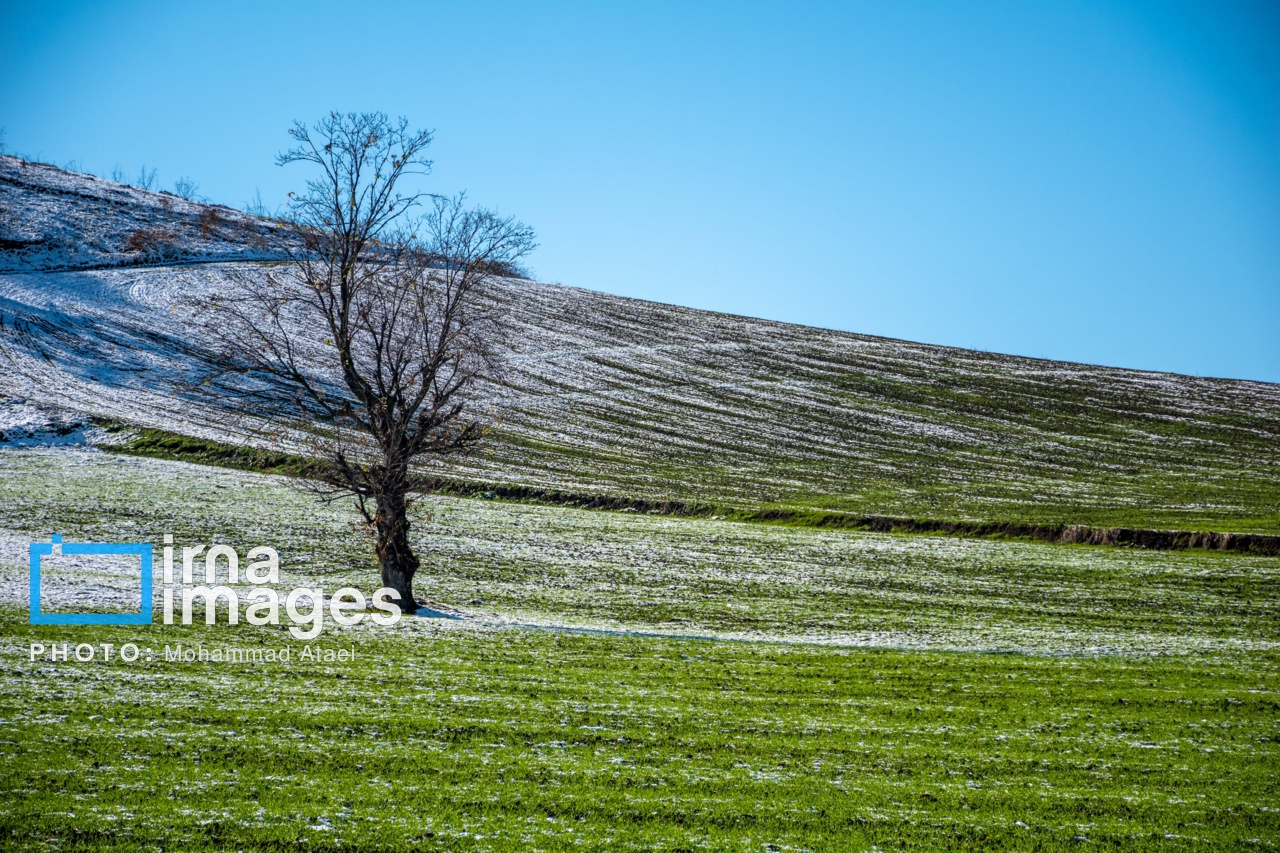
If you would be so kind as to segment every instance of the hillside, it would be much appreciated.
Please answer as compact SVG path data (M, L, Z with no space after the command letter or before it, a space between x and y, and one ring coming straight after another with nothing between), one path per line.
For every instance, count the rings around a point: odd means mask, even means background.
M10 156L0 156L0 272L113 266L166 262L173 263L239 258L267 258L266 238L280 229L278 224L220 205L204 204L164 192L155 192Z
M461 460L447 470L457 477L554 489L746 506L776 505L911 517L1280 532L1280 385L1193 377L1063 363L919 344L700 311L537 282L510 279L502 285L519 335L511 342L511 389L492 396L508 408L490 455ZM220 441L265 443L251 412L239 412L231 390L223 407L174 398L174 380L200 361L203 344L185 324L182 296L227 274L228 264L265 261L259 234L275 226L220 207L217 228L200 228L210 207L3 157L1 173L0 311L7 357L0 392L34 403ZM142 227L171 235L164 258L128 250L129 235ZM276 425L280 447L296 447L296 437Z

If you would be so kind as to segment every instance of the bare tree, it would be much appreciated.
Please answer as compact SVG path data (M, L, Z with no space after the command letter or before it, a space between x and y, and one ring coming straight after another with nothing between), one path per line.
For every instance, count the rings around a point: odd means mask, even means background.
M271 218L273 213L264 202L260 189L255 189L255 197L253 201L244 203L242 210L247 213L258 218Z
M304 193L291 196L288 263L273 269L247 270L231 278L231 285L198 301L209 337L218 343L215 373L240 375L241 395L291 412L316 438L316 488L326 501L350 496L375 535L382 585L397 590L403 610L417 610L412 581L420 563L409 542L408 504L425 483L420 465L427 457L463 452L475 446L488 431L493 415L478 408L476 397L479 384L500 379L501 302L490 285L535 247L533 230L513 219L465 206L463 197L448 199L399 189L405 175L425 174L432 164L422 155L433 137L381 114L330 114L312 127L297 122L290 131L297 145L277 158L280 164L303 163L315 168ZM404 215L427 200L427 214L411 224Z
M175 181L174 188L174 193L180 197L189 200L194 200L196 196L196 191L199 185L187 177L182 177Z

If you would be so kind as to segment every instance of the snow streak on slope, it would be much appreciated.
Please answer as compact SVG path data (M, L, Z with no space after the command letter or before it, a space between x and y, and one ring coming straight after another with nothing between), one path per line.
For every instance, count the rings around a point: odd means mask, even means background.
M1090 367L957 350L692 310L515 279L500 286L517 332L510 346L510 388L488 393L509 408L492 456L462 459L450 470L461 475L568 489L751 504L774 501L881 512L994 518L1031 503L1080 518L1093 509L1165 512L1171 527L1181 518L1255 518L1270 513L1280 474L1280 386ZM233 396L222 406L176 399L172 388L202 362L203 344L187 327L182 300L217 283L232 267L214 264L185 268L160 267L0 276L0 311L11 355L44 378L34 384L11 370L4 380L12 393L83 412L220 440L252 441L253 413L238 410ZM285 431L283 446L299 446Z

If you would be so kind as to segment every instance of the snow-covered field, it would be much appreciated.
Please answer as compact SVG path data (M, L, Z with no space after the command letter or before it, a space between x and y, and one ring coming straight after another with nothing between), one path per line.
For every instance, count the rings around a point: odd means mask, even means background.
M839 645L999 651L1139 654L1269 650L1280 642L1280 560L1221 554L1155 552L788 528L438 497L419 503L413 537L425 561L415 585L420 597L460 609L468 617L463 624L411 619L410 630L495 630L520 625ZM0 500L6 529L0 531L0 604L25 608L27 591L27 544L61 532L67 541L152 542L158 558L162 534L174 533L176 546L227 543L243 554L256 545L272 545L281 553L280 587L370 588L376 578L369 543L355 527L356 514L347 504L321 505L282 478L67 447L0 453ZM47 584L52 604L111 610L138 609L137 566L64 566Z

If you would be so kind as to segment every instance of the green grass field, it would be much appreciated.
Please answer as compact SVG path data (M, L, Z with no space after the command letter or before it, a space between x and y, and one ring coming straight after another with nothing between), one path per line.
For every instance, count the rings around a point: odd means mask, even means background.
M393 628L331 626L311 646L355 649L354 663L298 661L303 646L278 627L30 627L25 620L25 545L59 531L70 541L156 541L168 531L181 543L275 544L282 554L282 585L374 586L372 562L349 507L319 505L278 476L75 450L36 450L0 454L0 509L5 520L0 643L3 647L0 838L9 849L655 850L1270 849L1280 844L1280 559L1227 554L1178 553L798 529L432 496L419 505L415 536L424 554L420 594L470 613L466 621L407 619ZM131 662L30 660L30 643L136 643L156 655ZM291 649L290 664L165 661L164 650L178 646Z
M145 641L161 653L165 644L299 646L270 629L34 629L10 611L4 616L4 774L0 782L0 835L7 845L36 849L661 850L1081 849L1172 850L1274 849L1280 837L1280 678L1274 653L1167 657L1059 656L836 649L802 645L566 635L545 631L426 628L329 634L324 645L355 648L355 664L27 663L28 641Z

